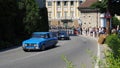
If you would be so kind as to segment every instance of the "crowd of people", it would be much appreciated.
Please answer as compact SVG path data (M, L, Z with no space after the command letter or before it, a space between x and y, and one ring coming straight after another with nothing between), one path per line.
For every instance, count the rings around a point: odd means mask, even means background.
M62 30L67 31L68 34L73 35L83 35L88 36L99 37L101 33L102 34L106 34L106 27L98 27L100 28L92 27L81 27L83 28L77 27L78 28L72 27L70 28L66 27L68 28L62 27L54 27L54 26L50 28L51 31L55 31ZM111 31L109 32L113 33L117 33L118 29L120 34L120 32L119 28L114 28L110 29Z
M81 28L77 27L79 28L74 28L74 34L79 35L84 35L89 36L87 35L96 37L99 36L101 34L105 34L106 32L106 28L104 27L94 28L96 27L83 28Z

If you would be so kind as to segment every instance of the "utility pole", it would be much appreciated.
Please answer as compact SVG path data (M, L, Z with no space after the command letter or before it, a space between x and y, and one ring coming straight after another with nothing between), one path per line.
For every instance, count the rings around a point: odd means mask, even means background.
M107 25L106 28L106 32L109 36L110 32L110 18L107 18L106 21Z
M106 24L106 34L109 35L110 33L110 21L112 17L109 11L107 10L106 14L105 12Z

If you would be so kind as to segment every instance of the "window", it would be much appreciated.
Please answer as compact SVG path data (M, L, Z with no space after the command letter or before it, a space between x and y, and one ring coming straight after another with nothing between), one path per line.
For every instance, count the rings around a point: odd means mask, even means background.
M66 19L67 16L67 12L64 12L64 16Z
M57 6L60 6L60 1L58 1L57 4Z
M74 17L74 12L72 10L70 13L71 18L72 17Z
M48 17L51 18L51 12L48 12Z
M60 12L57 12L57 18L60 18Z
M84 1L82 0L80 0L79 3L80 4Z
M67 6L68 4L68 2L66 1L64 1L64 6Z
M52 2L50 1L48 1L48 6L52 6Z
M74 2L72 1L70 3L72 7L74 4Z

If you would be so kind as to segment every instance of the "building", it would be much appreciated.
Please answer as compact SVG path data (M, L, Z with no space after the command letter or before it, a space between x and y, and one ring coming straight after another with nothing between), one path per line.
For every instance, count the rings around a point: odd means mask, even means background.
M48 10L48 14L49 22L50 26L52 26L56 27L54 26L59 27L57 26L62 27L78 27L79 26L78 22L79 16L80 18L80 13L78 9L78 6L84 1L80 0L46 0L46 6Z
M80 4L78 8L81 14L80 17L80 19L82 23L82 28L91 27L100 27L101 25L100 20L100 16L99 9L93 9L89 7L94 3L98 1L99 0L87 0L85 1L81 4Z
M116 16L120 21L120 16L116 15Z

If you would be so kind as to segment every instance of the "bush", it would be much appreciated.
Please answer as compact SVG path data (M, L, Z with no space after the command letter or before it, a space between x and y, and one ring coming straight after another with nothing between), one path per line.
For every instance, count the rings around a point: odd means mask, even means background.
M120 56L119 53L120 55L120 50L119 52L120 46L120 40L118 36L119 35L113 34L111 35L110 35L106 38L105 43L108 44L108 45L112 50L114 54L114 56Z
M120 62L120 57L115 58L113 53L111 52L110 51L108 55L105 56L107 57L106 60L107 66L104 68L120 68L119 65L120 67L120 63L119 60Z

